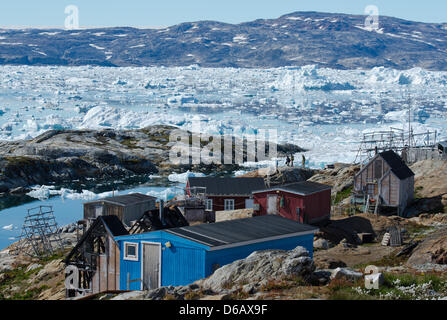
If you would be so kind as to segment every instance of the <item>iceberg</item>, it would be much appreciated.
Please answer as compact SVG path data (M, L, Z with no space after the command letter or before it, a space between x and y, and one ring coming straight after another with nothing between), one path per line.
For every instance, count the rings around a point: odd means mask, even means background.
M168 176L168 180L172 182L177 182L185 184L187 183L187 179L190 177L205 177L206 175L202 173L199 173L191 172L188 170L187 172L178 174L177 173L173 173Z

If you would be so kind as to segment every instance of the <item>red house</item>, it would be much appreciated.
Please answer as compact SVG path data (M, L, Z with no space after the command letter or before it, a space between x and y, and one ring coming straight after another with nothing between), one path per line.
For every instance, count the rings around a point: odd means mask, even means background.
M227 177L223 178L217 177L190 177L187 181L186 188L188 195L191 196L194 194L201 193L206 197L206 210L215 211L224 211L253 208L253 197L252 192L255 190L265 189L265 183L263 178L247 178L243 177L239 178Z
M256 215L261 215L274 214L306 224L315 224L330 219L331 205L331 186L312 182L305 181L291 184L277 186L267 189L254 191L253 194Z

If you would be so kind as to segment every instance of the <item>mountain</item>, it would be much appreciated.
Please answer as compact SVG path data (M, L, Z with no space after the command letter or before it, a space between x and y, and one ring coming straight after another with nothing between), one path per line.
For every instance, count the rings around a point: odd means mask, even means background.
M401 69L420 67L430 70L447 71L447 23L441 24L413 22L390 17L381 16L378 31L368 31L365 27L366 16L309 12L296 12L273 19L264 19L238 24L232 24L210 21L184 23L163 29L140 29L125 27L73 30L58 30L26 29L20 30L0 29L0 64L77 66L82 65L113 66L179 66L196 65L209 67L269 68L287 66L300 66L313 64L336 69L367 69L379 66Z

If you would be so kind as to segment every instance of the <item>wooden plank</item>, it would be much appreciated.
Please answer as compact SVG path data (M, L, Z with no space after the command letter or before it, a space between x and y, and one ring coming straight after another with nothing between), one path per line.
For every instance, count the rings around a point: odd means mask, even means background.
M99 258L99 280L100 278L99 289L100 291L104 291L107 290L107 275L108 277L107 270L107 256L105 255L100 255Z
M116 290L115 273L116 272L115 267L116 260L115 257L116 252L115 251L115 244L111 237L108 237L108 240L109 252L107 264L108 266L107 270L108 274L108 290Z
M93 275L92 282L92 286L91 284L92 289L92 293L98 293L100 290L99 286L100 282L99 275L99 261L97 261L97 268L95 274Z
M120 251L118 246L115 246L115 268L116 272L115 273L115 277L116 289L119 290L120 288Z

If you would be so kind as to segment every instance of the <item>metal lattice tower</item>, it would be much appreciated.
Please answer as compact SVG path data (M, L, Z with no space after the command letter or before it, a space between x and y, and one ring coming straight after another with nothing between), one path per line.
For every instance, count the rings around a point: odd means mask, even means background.
M43 257L53 255L59 250L63 248L63 243L59 233L58 232L58 226L53 213L53 210L51 206L40 206L35 208L29 209L25 217L20 238L21 240L21 244L18 250L23 254L34 257Z
M391 150L398 152L402 151L406 144L405 138L405 134L404 130L399 129L391 127L389 131L376 131L368 133L363 134L363 138L360 144L355 161L355 163L361 163L365 162L369 160L374 156L376 152L381 152Z
M412 129L408 132L402 129L394 128L391 127L389 131L376 131L363 134L363 138L357 151L357 155L354 163L358 163L363 164L373 158L376 152L381 152L389 150L392 150L397 153L401 153L405 149L409 148L416 149L432 148L436 144L437 138L437 131L433 132L429 131L422 133L415 134Z

